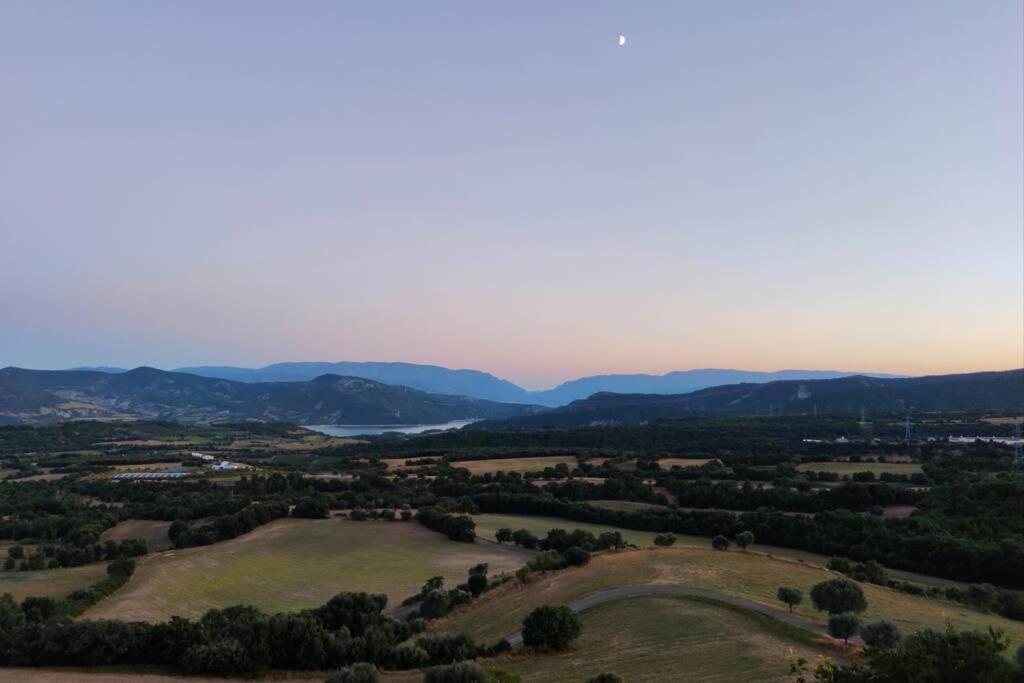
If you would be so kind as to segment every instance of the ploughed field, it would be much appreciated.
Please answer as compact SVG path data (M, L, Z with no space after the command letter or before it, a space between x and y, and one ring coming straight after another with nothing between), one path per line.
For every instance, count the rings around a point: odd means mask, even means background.
M516 655L503 658L495 663L521 676L524 682L574 683L604 672L616 673L629 682L686 680L728 683L735 681L781 681L787 679L789 651L812 661L819 652L814 636L756 613L715 603L673 596L649 596L614 601L596 606L582 613L583 630L579 639L565 653Z
M268 613L318 607L340 591L360 591L388 594L390 609L417 591L428 578L442 574L450 587L465 581L468 568L480 562L489 563L492 575L523 565L524 553L512 548L455 542L414 522L318 520L276 520L241 537L209 546L164 552L144 558L127 585L86 612L84 617L159 622L175 615L195 617L209 609L241 604L253 605Z
M502 471L507 473L518 472L518 473L543 471L546 467L554 467L560 464L565 464L571 469L577 467L578 463L576 456L541 456L537 457L506 458L479 460L456 461L451 463L451 467L468 469L472 475L480 475Z
M792 586L804 591L804 603L794 609L797 614L824 624L827 615L814 611L808 594L814 584L840 575L818 566L752 552L679 546L671 548L636 550L599 554L586 566L542 575L525 585L511 582L489 593L433 626L433 630L451 630L470 634L479 642L491 642L516 631L524 618L535 607L546 604L565 604L607 588L645 584L685 586L710 590L755 601L776 608L785 608L775 597L779 586ZM910 595L864 582L862 586L868 602L868 610L861 615L865 621L891 619L906 633L927 627L944 630L947 622L957 629L985 630L991 626L1002 630L1011 638L1011 653L1024 641L1024 632L1019 623L996 615L983 613L955 603Z
M143 520L126 520L102 532L99 541L104 542L109 540L117 542L130 539L140 539L145 541L150 552L164 550L172 546L167 533L171 523L165 521Z
M798 471L832 472L841 475L850 475L860 472L873 472L876 476L882 474L900 474L911 475L922 472L921 464L900 462L875 463L871 462L854 462L835 461L831 462L815 462L803 463L797 466Z

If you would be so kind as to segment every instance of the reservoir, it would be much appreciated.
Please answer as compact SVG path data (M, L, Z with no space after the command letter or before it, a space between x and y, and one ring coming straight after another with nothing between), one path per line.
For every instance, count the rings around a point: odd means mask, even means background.
M432 430L458 429L477 420L457 420L439 424L399 425L305 425L304 428L331 436L340 437L351 437L367 435L378 435L386 433L417 434Z

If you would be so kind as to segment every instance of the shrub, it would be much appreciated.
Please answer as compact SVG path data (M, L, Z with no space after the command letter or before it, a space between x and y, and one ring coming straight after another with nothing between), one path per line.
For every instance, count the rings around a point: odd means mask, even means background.
M291 516L298 518L309 518L316 519L328 517L330 513L329 507L326 501L318 499L306 499L298 502L292 509Z
M728 549L729 545L729 541L725 536L721 535L716 535L711 542L712 547L716 550L724 551Z
M827 568L831 570L845 574L849 574L852 569L852 564L849 559L841 557L832 557L827 564Z
M849 612L863 612L867 606L867 602L862 590L855 582L844 578L838 578L819 583L812 588L810 593L815 609L833 614L837 614Z
M380 681L378 671L373 665L364 662L355 664L338 670L330 674L326 680L326 683L377 683Z
M507 543L512 541L512 530L508 528L502 528L496 531L495 538L498 543Z
M424 635L416 641L416 645L423 649L428 655L431 664L446 664L471 659L476 656L476 646L470 637L461 634L441 632Z
M901 640L901 634L897 626L891 621L882 620L862 626L860 632L862 638L867 646L878 649L889 649L895 646Z
M390 653L388 659L392 667L400 670L417 669L426 666L430 663L429 655L424 649L413 643L403 643L393 648Z
M107 567L107 574L111 576L129 577L134 573L135 567L135 561L124 557L119 557L111 562Z
M562 556L566 564L572 566L581 566L587 564L591 558L591 554L579 546L574 546L563 551Z
M670 534L660 534L654 537L654 542L656 546L667 547L672 546L677 540L673 534L669 533ZM606 674L610 676L615 674Z
M487 683L487 674L475 661L463 661L457 663L436 667L428 670L423 677L423 683Z
M624 679L616 674L612 673L602 673L598 675L589 678L583 683L624 683Z
M831 614L828 621L828 630L829 634L836 638L841 638L848 644L849 637L857 633L860 625L860 619L853 613Z
M556 651L565 649L571 641L578 637L582 629L582 625L578 616L567 607L563 606L543 606L535 609L524 619L522 631L523 641L526 646L534 649Z
M737 544L742 550L746 550L746 548L754 543L755 538L753 533L749 531L744 531L736 535L735 540Z

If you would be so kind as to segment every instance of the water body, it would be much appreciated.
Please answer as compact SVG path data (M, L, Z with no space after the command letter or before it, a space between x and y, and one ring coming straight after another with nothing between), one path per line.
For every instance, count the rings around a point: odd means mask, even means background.
M457 420L439 424L395 425L306 425L305 428L331 436L340 437L350 437L372 435L378 435L387 433L418 434L432 430L458 429L472 423L477 420Z

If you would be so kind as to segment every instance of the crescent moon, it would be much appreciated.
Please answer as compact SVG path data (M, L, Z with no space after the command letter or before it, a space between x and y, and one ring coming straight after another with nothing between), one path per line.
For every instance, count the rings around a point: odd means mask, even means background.
M626 39L623 35L620 35L618 39L618 44L621 46L625 45Z

